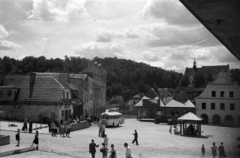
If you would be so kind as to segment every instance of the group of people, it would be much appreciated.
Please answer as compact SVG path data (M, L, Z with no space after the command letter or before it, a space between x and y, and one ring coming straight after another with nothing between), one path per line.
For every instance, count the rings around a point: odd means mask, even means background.
M39 139L39 133L37 130L33 141L31 146L34 146L32 145L36 144L36 149L38 149ZM20 133L20 129L18 129L17 132L16 136L14 137L16 137L17 145L15 146L19 147L20 145L20 139L21 141Z
M110 154L109 158L117 158L117 153L115 147L114 149L114 144L111 144L110 148L112 149L108 150L108 138L106 134L104 136L104 142L102 144L102 149L101 147L100 152L102 152L102 158L107 158L109 152ZM95 158L96 151L96 147L99 147L99 145L96 145L96 144L92 138L92 142L89 145L89 153L91 154L92 158ZM124 143L124 148L125 146L126 150L125 154L126 158L132 158L131 153L131 149L129 145L127 144L129 143ZM134 138L132 142L133 145L136 141L136 145L140 145L138 143L138 134L136 129L134 133L133 132Z
M51 132L53 137L57 137L58 130L59 128L59 133L61 137L70 137L71 127L70 122L66 121L64 121L62 120L60 125L58 125L56 121L52 120L49 123L49 132Z
M32 133L33 130L32 125L33 127L33 123L30 119L29 122L26 117L24 120L23 128L22 126L22 131L27 132L27 130L29 130L29 133ZM28 124L29 124L29 128L28 128Z
M108 152L108 146L104 143L102 143L102 149L101 147L100 152L102 152L102 158L108 158L108 153L110 153L110 154L109 158L117 158L117 153L115 147L114 149L114 144L111 144L111 148ZM91 154L92 158L95 158L96 151L96 147L99 147L99 145L96 145L96 144L92 138L92 142L89 145L89 153ZM126 150L125 154L126 158L132 158L131 153L131 149L129 145L127 144L129 143L124 143L124 148L125 146Z
M104 123L100 122L102 123L99 123L99 131L98 136L100 137L104 137L105 135L105 128L106 128Z
M215 158L217 155L217 150L219 153L219 158L226 158L227 157L225 151L223 144L223 142L221 142L221 144L218 148L215 143L216 142L214 142L211 148L212 152L212 154L213 158ZM204 145L202 145L201 150L202 154L201 157L204 158L205 158L205 149Z

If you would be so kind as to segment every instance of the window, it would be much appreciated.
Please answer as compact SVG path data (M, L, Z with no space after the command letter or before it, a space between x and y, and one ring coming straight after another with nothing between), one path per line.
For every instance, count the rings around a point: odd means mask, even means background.
M206 103L202 103L202 109L206 109Z
M212 97L216 97L216 91L212 91Z
M230 103L230 110L235 110L235 104L234 103Z
M211 109L214 110L215 110L215 103L211 103Z
M69 92L67 90L66 95L66 99L69 99Z
M230 91L229 93L229 97L234 97L234 95L233 91Z
M220 96L223 97L224 97L224 91L220 91Z
M65 91L63 91L63 99L65 99Z
M3 98L3 91L0 91L0 98Z
M12 91L8 91L8 96L12 96Z
M221 110L225 110L225 104L224 103L220 103L220 108Z

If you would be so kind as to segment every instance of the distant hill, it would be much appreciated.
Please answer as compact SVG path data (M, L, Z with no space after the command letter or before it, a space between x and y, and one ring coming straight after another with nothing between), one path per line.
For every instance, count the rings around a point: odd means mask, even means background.
M112 96L119 95L123 96L124 100L128 100L129 98L137 93L146 93L151 86L152 88L154 83L160 88L176 88L180 79L182 76L182 74L172 71L167 71L161 68L153 67L149 65L144 63L140 63L130 60L114 58L101 58L95 57L94 61L102 65L108 72L107 77L107 97L111 98ZM47 59L43 56L39 57L28 56L20 60L14 59L6 56L0 59L0 74L25 74L31 72L63 72L76 73L80 72L87 67L89 60L85 58L75 57L71 57L65 56L65 59L58 59L60 58L52 59Z

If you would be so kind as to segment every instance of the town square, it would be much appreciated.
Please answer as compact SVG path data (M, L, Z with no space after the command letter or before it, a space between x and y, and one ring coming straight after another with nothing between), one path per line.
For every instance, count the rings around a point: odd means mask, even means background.
M0 157L13 158L150 158L240 158L240 28L240 0L234 0L0 0Z

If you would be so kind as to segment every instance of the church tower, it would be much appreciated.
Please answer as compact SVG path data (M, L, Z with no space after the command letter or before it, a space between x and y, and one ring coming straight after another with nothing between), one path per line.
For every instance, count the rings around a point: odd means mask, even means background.
M193 68L194 72L197 72L196 61L195 62L195 58L194 56Z

